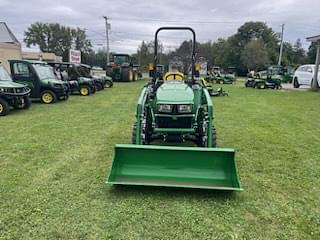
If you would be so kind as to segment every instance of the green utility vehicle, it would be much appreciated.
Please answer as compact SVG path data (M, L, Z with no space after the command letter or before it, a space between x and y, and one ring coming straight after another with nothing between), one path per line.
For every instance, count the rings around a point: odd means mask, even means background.
M40 61L18 60L9 60L12 78L14 82L25 84L31 89L30 98L35 99L40 99L43 103L50 104L55 102L58 100L67 100L69 96L69 89L67 84L57 78L53 73L52 68L45 62Z
M193 33L192 57L192 72L190 78L179 72L167 72L163 80L159 78L155 71L151 82L143 88L138 100L136 116L136 120L133 126L132 139L133 144L116 145L114 158L111 171L107 183L121 185L138 185L195 188L229 190L241 190L235 159L235 153L233 149L216 148L216 130L213 124L213 105L207 89L203 87L199 81L199 73L195 67L195 48L196 38L194 30L188 27L161 27L155 33L154 66L157 66L158 56L158 33L163 30L187 30ZM183 144L196 144L192 147L182 146L164 146ZM157 146L150 144L159 144Z
M10 106L16 109L27 109L30 107L31 103L30 98L29 100L30 89L25 85L13 82L10 76L3 66L2 66L0 62L0 116L4 116L8 114L10 110Z
M94 79L96 83L97 89L99 91L103 90L105 88L109 88L113 86L113 82L111 77L107 76L99 76L101 77L93 76L91 73L92 68L90 65L82 64L80 66L80 70L82 74L83 77L85 77L89 78Z
M130 55L126 54L113 54L111 60L111 62L107 65L106 70L107 76L110 76L114 82L129 82L137 80L138 76L137 72L134 70L133 61L132 57Z
M93 79L85 77L83 77L83 71L80 65L70 63L66 62L59 63L55 62L57 63L48 63L52 66L57 77L68 84L71 93L74 94L79 94L83 96L87 96L96 92L97 87L96 83Z

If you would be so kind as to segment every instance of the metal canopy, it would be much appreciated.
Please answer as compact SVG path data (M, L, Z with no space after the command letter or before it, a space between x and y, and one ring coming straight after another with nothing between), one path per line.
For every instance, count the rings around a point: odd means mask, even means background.
M320 41L320 35L315 35L317 36L307 37L306 39L307 41L312 42L316 42Z

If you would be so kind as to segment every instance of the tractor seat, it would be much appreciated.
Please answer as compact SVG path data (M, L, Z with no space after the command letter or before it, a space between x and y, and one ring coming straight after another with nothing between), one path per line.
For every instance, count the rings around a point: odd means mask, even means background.
M179 72L169 72L165 74L164 79L165 80L180 80L180 81L184 80L184 74Z

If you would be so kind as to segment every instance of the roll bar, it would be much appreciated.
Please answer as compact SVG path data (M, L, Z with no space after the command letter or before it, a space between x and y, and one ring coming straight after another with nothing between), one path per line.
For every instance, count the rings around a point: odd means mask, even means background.
M196 36L195 31L190 27L161 27L156 31L155 35L154 48L154 64L155 68L156 68L158 60L158 34L160 31L167 30L182 30L191 31L193 35L192 50L192 60L191 64L192 70L192 82L194 82L195 68L194 70L195 64L195 54ZM155 83L156 81L157 76L157 72L155 70L153 73L153 77L152 82Z

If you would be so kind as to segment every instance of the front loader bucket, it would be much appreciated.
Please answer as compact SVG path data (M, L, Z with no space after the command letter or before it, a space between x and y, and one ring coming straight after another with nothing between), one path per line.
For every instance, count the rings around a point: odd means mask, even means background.
M138 145L120 144L115 146L115 154L110 174L108 178L107 183L113 184L155 186L176 187L227 190L242 190L240 184L235 161L235 153L233 149L211 148L185 147L177 147L146 145Z

